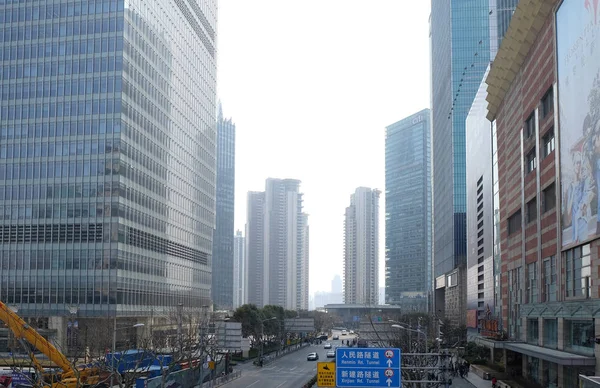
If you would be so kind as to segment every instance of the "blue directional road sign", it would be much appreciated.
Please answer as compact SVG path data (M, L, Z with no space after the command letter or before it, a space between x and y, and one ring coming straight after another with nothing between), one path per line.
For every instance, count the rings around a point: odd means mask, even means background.
M401 356L400 349L396 348L336 348L336 387L400 387L401 383Z

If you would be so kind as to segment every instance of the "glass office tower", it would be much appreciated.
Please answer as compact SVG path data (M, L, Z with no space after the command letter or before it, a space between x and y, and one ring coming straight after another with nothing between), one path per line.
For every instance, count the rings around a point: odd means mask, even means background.
M466 199L465 120L490 59L490 28L489 23L490 7L489 0L452 0L448 1L432 1L431 18L432 80L432 124L433 162L434 270L436 294L435 300L436 310L440 310L456 324L463 323L466 299L465 281L466 277Z
M87 1L35 1L21 2L0 0L0 58L2 72L0 82L0 242L0 300L17 306L23 316L64 316L69 306L76 306L79 317L108 316L128 317L157 314L179 303L192 308L210 304L210 269L215 211L215 166L216 2L119 0Z
M431 208L431 176L430 109L425 109L387 127L385 145L385 161L386 187L385 196L386 218L386 278L385 303L402 306L402 312L414 311L428 312L432 281L431 274L432 219Z
M236 128L231 118L226 119L223 115L222 106L219 102L217 122L217 159L216 198L216 224L213 236L212 287L212 299L217 309L232 309L234 302L234 216L235 182L235 132Z

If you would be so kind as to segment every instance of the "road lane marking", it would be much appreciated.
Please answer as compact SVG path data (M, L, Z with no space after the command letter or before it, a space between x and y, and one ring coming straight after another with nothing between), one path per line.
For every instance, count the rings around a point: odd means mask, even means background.
M253 383L245 387L248 388L249 388L258 383L260 380L258 380Z
M276 388L279 388L283 386L287 381L284 381L284 382L277 386Z
M296 366L290 369L290 371L292 371L296 369L298 367Z

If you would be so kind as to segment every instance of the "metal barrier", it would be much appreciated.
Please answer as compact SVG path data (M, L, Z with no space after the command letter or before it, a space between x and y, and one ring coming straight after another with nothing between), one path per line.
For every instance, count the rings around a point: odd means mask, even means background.
M213 381L208 381L201 385L196 387L203 388L207 388L218 387L236 379L240 378L242 374L242 372L238 370L226 375L220 376L214 379L214 384L213 386Z

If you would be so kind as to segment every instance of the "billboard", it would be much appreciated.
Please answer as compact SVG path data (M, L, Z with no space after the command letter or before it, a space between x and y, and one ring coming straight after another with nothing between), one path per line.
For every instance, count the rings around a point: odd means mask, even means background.
M557 69L560 134L561 205L562 235L562 246L577 244L596 237L600 234L600 99L600 10L597 0L564 0L556 12Z

